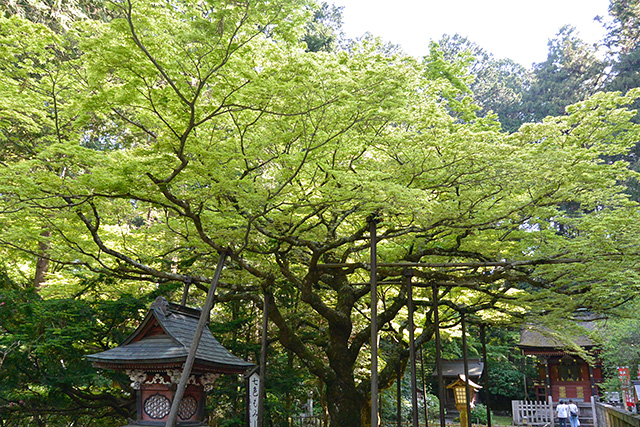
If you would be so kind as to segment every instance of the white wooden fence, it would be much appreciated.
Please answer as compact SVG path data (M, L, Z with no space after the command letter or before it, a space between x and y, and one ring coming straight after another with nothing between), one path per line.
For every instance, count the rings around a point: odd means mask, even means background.
M549 427L554 427L554 420L553 403L550 397L548 401L512 401L512 407L513 421L515 426L526 425Z
M554 410L555 406L551 397L546 401L512 401L512 406L513 422L515 426L525 426L527 425L539 427L554 427L554 421L555 415ZM578 406L580 415L580 421L583 427L599 427L596 415L595 398L592 396L590 402L575 402Z

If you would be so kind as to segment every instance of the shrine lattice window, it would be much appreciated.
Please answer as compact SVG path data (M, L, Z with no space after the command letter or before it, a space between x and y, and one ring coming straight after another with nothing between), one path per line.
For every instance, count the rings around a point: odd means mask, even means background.
M560 381L573 382L580 381L580 368L575 359L571 356L565 355L560 361L559 370Z
M160 394L155 394L148 397L144 402L144 411L150 418L155 419L161 419L169 415L171 407L171 402L167 397Z

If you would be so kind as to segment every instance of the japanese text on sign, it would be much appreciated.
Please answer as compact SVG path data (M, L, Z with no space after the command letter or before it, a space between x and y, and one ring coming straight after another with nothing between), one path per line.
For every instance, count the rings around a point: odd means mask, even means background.
M248 384L248 390L249 396L248 405L249 423L249 427L258 427L258 405L260 386L260 377L256 371L249 377Z

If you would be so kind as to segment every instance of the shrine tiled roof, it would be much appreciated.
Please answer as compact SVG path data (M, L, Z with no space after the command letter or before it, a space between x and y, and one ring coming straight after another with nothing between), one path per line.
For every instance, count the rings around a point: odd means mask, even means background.
M596 329L595 321L582 321L580 322L575 322L576 325L583 328L585 334L566 336L564 343L557 334L558 332L542 326L529 324L521 329L519 347L524 348L555 349L561 349L567 347L567 340L580 347L586 348L595 346L595 342L586 335L586 331L592 331Z
M459 375L464 375L464 363L463 359L458 359L454 360L442 360L442 371L443 377L458 378ZM484 365L480 359L470 359L468 361L468 366L469 378L480 377L484 369ZM432 375L437 376L437 371L434 371Z
M146 365L155 364L183 363L186 359L199 321L200 311L175 304L168 303L163 298L159 298L152 305L147 315L139 327L119 346L103 352L87 356L88 360L100 365L123 365L142 364ZM196 364L208 366L214 370L241 373L254 365L233 355L217 341L208 328L205 328L196 355Z

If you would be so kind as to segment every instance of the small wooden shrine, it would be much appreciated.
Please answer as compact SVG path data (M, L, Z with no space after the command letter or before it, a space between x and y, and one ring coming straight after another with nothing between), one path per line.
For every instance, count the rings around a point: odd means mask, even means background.
M137 393L137 419L125 427L142 425L151 426L155 425L164 426L170 411L172 402L199 319L201 310L191 308L167 302L164 298L158 297L154 302L145 318L138 328L118 347L87 357L95 367L124 371L132 381L131 386ZM209 329L205 327L197 352L190 378L178 411L178 426L204 426L206 393L211 390L216 379L222 374L242 374L254 365L233 355L220 344L211 333Z
M599 364L592 366L579 356L566 351L563 344L551 336L545 329L531 325L521 330L519 346L524 356L535 356L537 372L537 377L528 380L528 386L533 388L537 400L547 401L550 395L555 403L562 399L571 399L577 402L589 402L592 396L598 396L598 386L602 381L602 369ZM585 336L574 337L574 343L589 352L593 352L595 343ZM591 330L596 326L591 322L577 322L587 329Z

